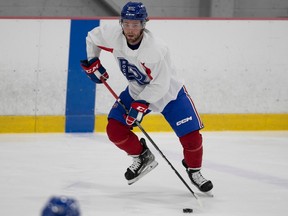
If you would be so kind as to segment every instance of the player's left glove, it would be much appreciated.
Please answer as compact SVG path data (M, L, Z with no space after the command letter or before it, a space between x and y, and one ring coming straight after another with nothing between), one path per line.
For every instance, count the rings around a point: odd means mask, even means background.
M96 83L102 83L101 78L102 78L106 81L109 77L109 76L106 70L102 65L98 57L96 57L90 60L91 61L85 60L81 60L81 66L89 78Z
M140 123L142 121L144 113L148 110L149 104L144 100L135 100L134 103L133 101L129 110L129 112L126 118L126 123L131 126L137 121Z

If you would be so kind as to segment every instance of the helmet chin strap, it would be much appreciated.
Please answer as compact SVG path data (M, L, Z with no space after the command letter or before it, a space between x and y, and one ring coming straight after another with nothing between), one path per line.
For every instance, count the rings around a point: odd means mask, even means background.
M143 36L145 28L144 27L141 29L140 36L138 37Z

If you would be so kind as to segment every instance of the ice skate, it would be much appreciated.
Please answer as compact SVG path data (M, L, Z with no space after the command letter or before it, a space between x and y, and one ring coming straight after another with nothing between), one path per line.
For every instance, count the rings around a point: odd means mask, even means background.
M137 181L145 175L154 169L158 164L158 163L159 162L155 161L155 157L148 148L146 144L146 142L144 138L141 138L140 141L142 143L143 147L143 152L139 155L131 155L133 158L133 164L127 168L127 170L125 174L125 178L127 179L128 183L128 185L130 185Z
M183 166L186 168L186 171L191 181L200 191L205 193L210 191L211 189L212 191L213 186L212 182L209 180L205 179L202 175L200 171L200 169L194 169L188 168L188 167L184 159L182 161Z

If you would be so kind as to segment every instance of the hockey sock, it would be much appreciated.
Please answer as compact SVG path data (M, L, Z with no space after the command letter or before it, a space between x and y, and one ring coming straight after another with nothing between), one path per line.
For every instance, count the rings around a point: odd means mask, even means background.
M129 155L138 155L142 153L143 149L143 147L138 138L130 129L130 127L114 119L109 119L108 122L106 129L107 134L111 142L112 142L119 148L123 150Z
M202 136L199 132L198 130L196 131L194 131L179 138L179 139L183 147L183 149L184 159L188 167L194 169L200 169L202 165L203 148L202 145Z

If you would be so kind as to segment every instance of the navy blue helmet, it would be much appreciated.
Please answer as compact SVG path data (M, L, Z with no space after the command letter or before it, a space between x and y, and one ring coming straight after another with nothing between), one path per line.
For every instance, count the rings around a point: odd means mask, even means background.
M143 22L149 21L148 20L148 15L145 6L140 2L129 2L122 8L121 15L121 20L125 19L130 20L139 20Z
M51 197L47 203L43 208L41 216L80 216L80 211L78 203L75 199L66 197L64 196L57 197L55 196L56 197Z

